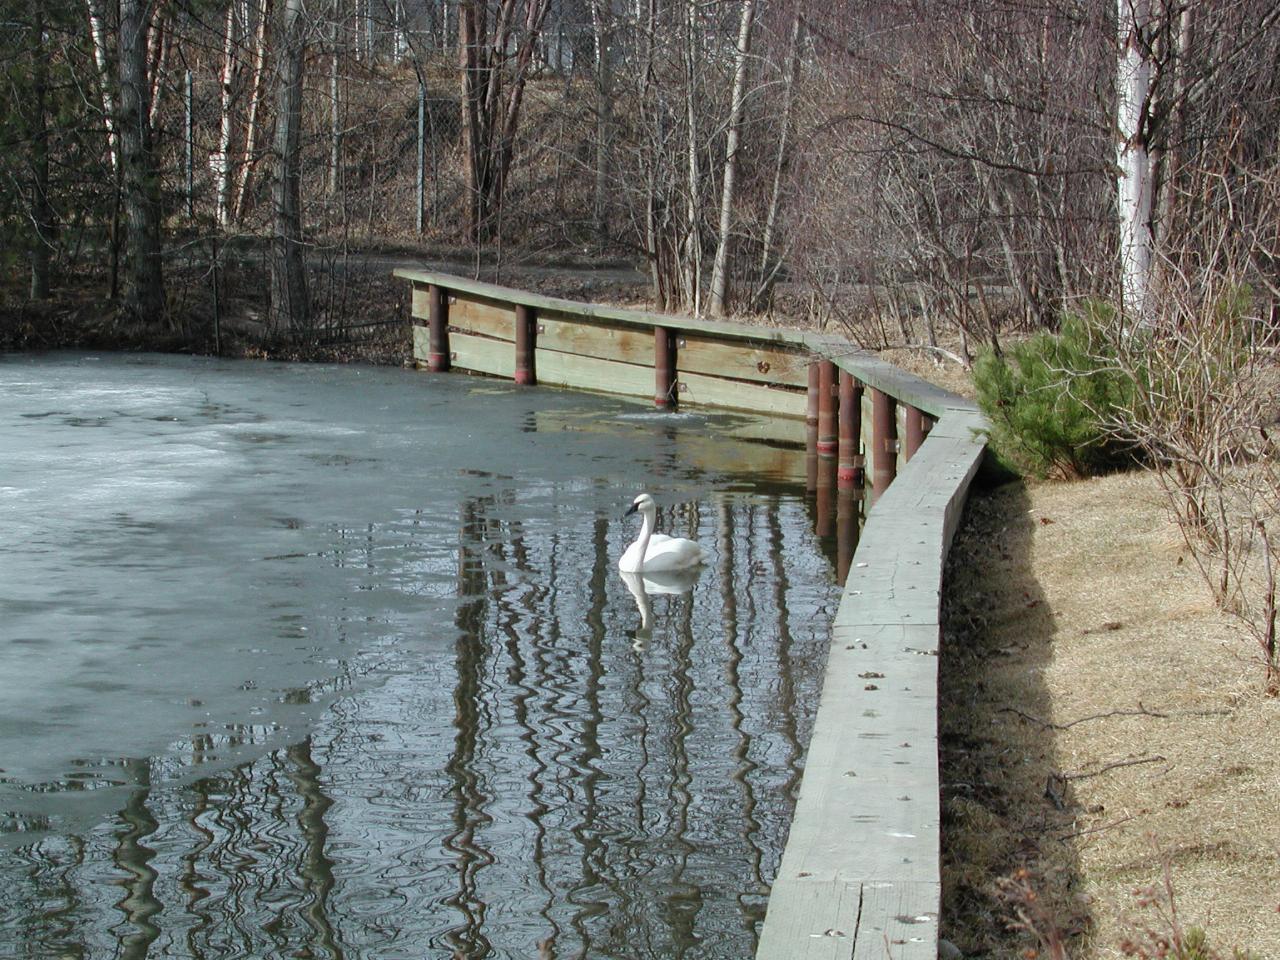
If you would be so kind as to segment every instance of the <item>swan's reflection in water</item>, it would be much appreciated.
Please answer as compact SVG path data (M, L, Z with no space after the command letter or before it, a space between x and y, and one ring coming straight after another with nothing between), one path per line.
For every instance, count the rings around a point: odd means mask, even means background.
M634 600L641 618L639 627L633 632L633 646L638 650L643 649L645 642L652 638L654 615L653 596L683 596L691 593L701 573L701 566L691 569L675 571L658 571L646 573L620 572L620 576Z

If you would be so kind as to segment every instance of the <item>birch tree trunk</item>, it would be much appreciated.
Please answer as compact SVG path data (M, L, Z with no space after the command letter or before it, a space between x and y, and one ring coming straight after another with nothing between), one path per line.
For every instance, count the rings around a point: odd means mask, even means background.
M300 131L305 39L303 0L285 0L278 58L276 129L274 147L275 166L272 187L274 227L271 249L271 310L273 323L278 327L300 333L308 328L310 314L302 230L300 183L301 176Z
M256 4L258 18L253 57L253 72L246 123L243 159L238 168L233 217L236 222L240 222L245 212L246 198L252 173L257 161L258 117L263 95L263 84L266 55L267 29L271 16L271 0L261 0Z
M107 19L107 9L104 5L104 0L86 0L100 99L107 138L109 158L113 171L119 168L119 147L116 132L116 108L109 51L110 23Z
M237 49L239 38L239 27L237 13L240 0L229 0L225 19L223 43L223 63L220 75L220 126L218 148L210 157L210 165L215 178L215 221L220 228L226 228L230 219L229 208L232 179L231 148L234 130L233 103L233 90L238 66Z
M118 64L120 97L119 108L119 138L126 234L127 279L123 304L126 315L143 324L155 326L165 317L165 303L161 255L159 175L153 153L149 106L148 57L148 34L154 5L144 0L119 0Z
M752 30L755 12L755 0L742 0L740 24L734 61L734 70L723 177L719 222L719 240L712 272L709 306L711 315L724 315L728 289L728 264L732 243L732 221L744 99L745 101Z
M608 191L608 143L611 121L611 90L612 84L609 45L609 32L606 24L609 8L606 0L596 0L592 3L591 12L595 57L596 113L594 188L592 210L593 229L598 239L602 241L606 238L607 230L605 210Z
M701 314L702 248L701 213L701 173L698 155L698 57L701 46L699 40L697 0L686 0L683 56L685 79L685 104L687 131L686 152L686 182L687 220L683 246L682 268L684 276L685 300L695 317Z
M1116 125L1117 129L1116 158L1118 170L1117 186L1122 306L1127 313L1141 322L1147 307L1152 258L1151 212L1153 179L1147 141L1146 124L1153 70L1149 35L1152 18L1150 0L1118 0L1118 23L1119 57L1117 67Z

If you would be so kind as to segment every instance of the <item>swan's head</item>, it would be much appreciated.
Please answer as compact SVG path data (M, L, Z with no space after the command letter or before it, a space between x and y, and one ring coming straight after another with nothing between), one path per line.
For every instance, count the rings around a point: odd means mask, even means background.
M653 498L647 493L641 493L635 499L630 507L626 512L625 516L629 516L634 513L639 512L645 515L656 512L656 504Z

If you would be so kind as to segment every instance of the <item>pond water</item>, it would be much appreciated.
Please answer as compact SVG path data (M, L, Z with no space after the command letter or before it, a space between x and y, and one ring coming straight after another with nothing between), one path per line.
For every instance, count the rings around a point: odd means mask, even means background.
M585 395L408 371L142 356L0 357L0 955L16 957L740 957L751 956L797 790L837 598L830 508L806 494L805 454L727 438L761 429L751 417L654 413L642 406ZM639 526L622 512L641 488L661 502L660 528L700 539L713 558L682 583L624 581L614 563Z

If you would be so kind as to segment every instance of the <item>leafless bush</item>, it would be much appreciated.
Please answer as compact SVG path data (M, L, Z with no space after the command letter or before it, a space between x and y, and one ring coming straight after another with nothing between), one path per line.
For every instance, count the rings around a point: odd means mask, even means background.
M1278 318L1275 272L1280 201L1280 169L1274 164L1262 169L1239 162L1237 138L1227 142L1197 174L1184 180L1176 209L1196 212L1196 217L1172 224L1163 241L1149 312L1137 324L1119 314L1111 337L1120 371L1133 383L1135 401L1116 418L1115 432L1142 448L1159 477L1190 553L1221 607L1238 616L1258 644L1268 695L1280 694L1280 660L1277 655L1276 594L1280 563L1280 541L1273 532L1280 519L1280 449L1276 442L1276 410Z
M1131 921L1132 933L1121 942L1120 949L1124 956L1145 960L1226 960L1227 955L1211 947L1204 929L1185 925L1178 911L1169 856L1152 841L1163 866L1161 881L1133 890L1137 905L1144 913L1143 919ZM1234 960L1251 960L1253 953L1237 948L1229 955Z

